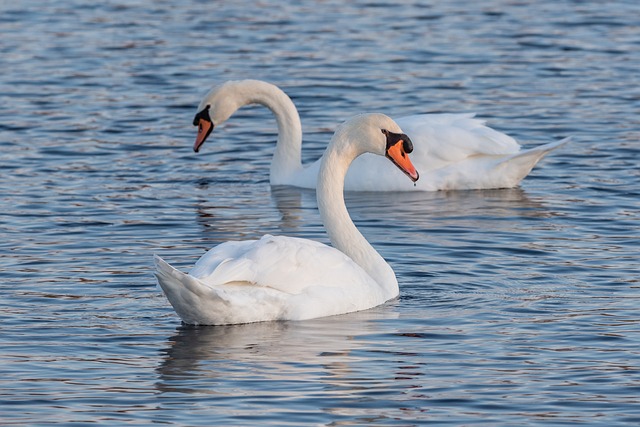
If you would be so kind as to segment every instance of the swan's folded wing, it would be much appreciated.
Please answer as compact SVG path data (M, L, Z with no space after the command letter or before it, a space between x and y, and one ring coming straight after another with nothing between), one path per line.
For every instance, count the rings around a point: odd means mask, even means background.
M314 287L349 287L359 284L370 283L372 279L362 268L341 251L316 241L292 237L270 236L261 240L266 242L257 254L261 262L261 275L260 282L265 285L292 294L297 294Z
M424 162L434 163L434 168L461 161L472 156L483 155L504 155L516 153L520 150L519 144L511 137L486 126L484 121L474 117L474 114L427 114L404 117L396 121L403 130L413 140L415 149L412 155L415 164L419 165Z
M316 241L291 237L266 235L259 240L247 242L245 246L234 246L228 251L219 251L213 254L205 254L190 274L197 274L200 281L210 286L217 286L228 284L266 287L290 294L298 294L313 286L343 286L358 283L365 283L372 280L365 271L342 252ZM208 275L201 274L210 270ZM222 260L223 254L228 256Z
M256 240L246 240L242 241L227 241L211 249L201 256L189 273L191 275L198 278L203 278L211 275L219 266L223 262L227 260L240 258Z

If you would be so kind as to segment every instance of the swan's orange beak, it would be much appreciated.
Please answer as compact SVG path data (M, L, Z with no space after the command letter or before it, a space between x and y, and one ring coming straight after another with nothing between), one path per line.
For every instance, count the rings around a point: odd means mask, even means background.
M212 131L214 127L214 124L211 119L209 113L210 105L207 105L204 109L196 114L193 121L193 125L198 127L198 133L193 148L195 152L198 152L200 148Z
M415 182L419 179L419 175L407 154L413 151L413 144L407 135L394 133L382 130L387 137L386 157L388 158L414 182Z
M204 143L207 138L213 130L213 123L202 118L198 121L198 131L195 142L193 148L195 152L198 152L200 148Z

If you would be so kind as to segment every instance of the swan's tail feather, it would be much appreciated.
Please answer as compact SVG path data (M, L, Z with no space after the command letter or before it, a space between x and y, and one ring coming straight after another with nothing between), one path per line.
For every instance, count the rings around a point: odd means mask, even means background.
M156 277L160 286L165 293L169 298L169 294L179 294L186 290L196 293L201 293L198 288L202 286L195 278L179 271L166 262L160 257L158 255L154 255L154 261L156 269L155 274Z
M209 325L215 325L258 322L264 320L275 320L282 319L285 314L283 307L287 296L282 292L266 287L256 287L254 292L245 292L245 284L241 282L234 282L225 288L209 285L188 274L183 273L171 266L158 256L154 254L155 275L161 288L176 312L184 323L196 325L200 324Z
M523 150L523 151L517 154L520 155L528 153L533 152L541 154L541 158L550 152L564 145L570 141L572 137L567 137L560 140L538 146L527 150Z
M158 283L169 301L177 313L185 323L194 324L200 323L198 314L202 309L201 304L204 297L211 297L214 291L194 277L177 270L158 256L154 254L154 261L156 269L155 273Z
M552 151L564 145L571 140L571 136L561 140L553 142L519 152L502 160L498 166L502 171L505 176L509 176L512 186L516 186L523 178L527 176L539 161Z

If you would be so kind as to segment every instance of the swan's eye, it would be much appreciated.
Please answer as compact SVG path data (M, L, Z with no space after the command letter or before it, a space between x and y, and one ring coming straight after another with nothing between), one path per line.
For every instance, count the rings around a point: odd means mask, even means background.
M398 145L398 149L402 148L402 152L403 158L405 152L410 154L413 150L413 145L411 139L405 134L401 133L397 133L391 132L385 129L381 129L382 133L386 136L387 140L387 149L392 146ZM397 143L403 142L401 146Z
M209 114L210 106L211 105L207 105L205 108L196 114L193 121L193 125L196 126L199 124L201 119L211 122L212 121Z
M407 153L411 153L413 150L413 145L410 139L407 138L403 140L403 147L405 152Z

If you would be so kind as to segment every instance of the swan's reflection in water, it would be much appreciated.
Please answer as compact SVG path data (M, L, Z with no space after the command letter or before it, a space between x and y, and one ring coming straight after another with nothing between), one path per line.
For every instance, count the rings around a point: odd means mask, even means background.
M348 206L364 213L374 211L380 208L398 213L393 217L410 222L418 227L431 219L456 218L464 216L510 217L524 214L528 216L545 216L549 214L546 210L544 201L529 197L526 191L520 188L511 189L455 191L423 192L398 192L394 193L348 192L345 196Z
M241 325L196 327L183 325L167 341L167 348L162 351L162 364L157 368L158 378L156 385L158 391L163 392L197 393L210 391L220 393L239 387L253 389L246 384L256 382L256 393L263 393L271 388L284 387L286 383L317 382L324 388L338 388L351 387L347 380L363 368L357 365L365 362L361 351L370 351L371 337L379 340L381 335L393 330L389 323L398 318L396 307L398 301L392 301L382 306L356 313L298 322L266 322ZM389 381L394 375L393 368L380 378L380 371L371 377L381 382ZM197 382L191 382L194 377L198 378ZM203 381L207 377L211 381Z
M368 227L368 220L372 220L371 226L385 229L399 224L420 231L438 224L438 228L457 227L478 228L478 222L490 221L498 227L509 227L515 217L542 218L554 216L547 208L543 200L529 197L523 188L508 189L436 192L345 192L345 200L351 216L358 227ZM197 221L206 233L220 236L220 241L225 241L223 235L234 239L259 237L266 233L290 235L309 238L325 235L317 208L315 191L284 186L276 187L256 184L231 190L211 188L207 199L201 199L195 207Z

